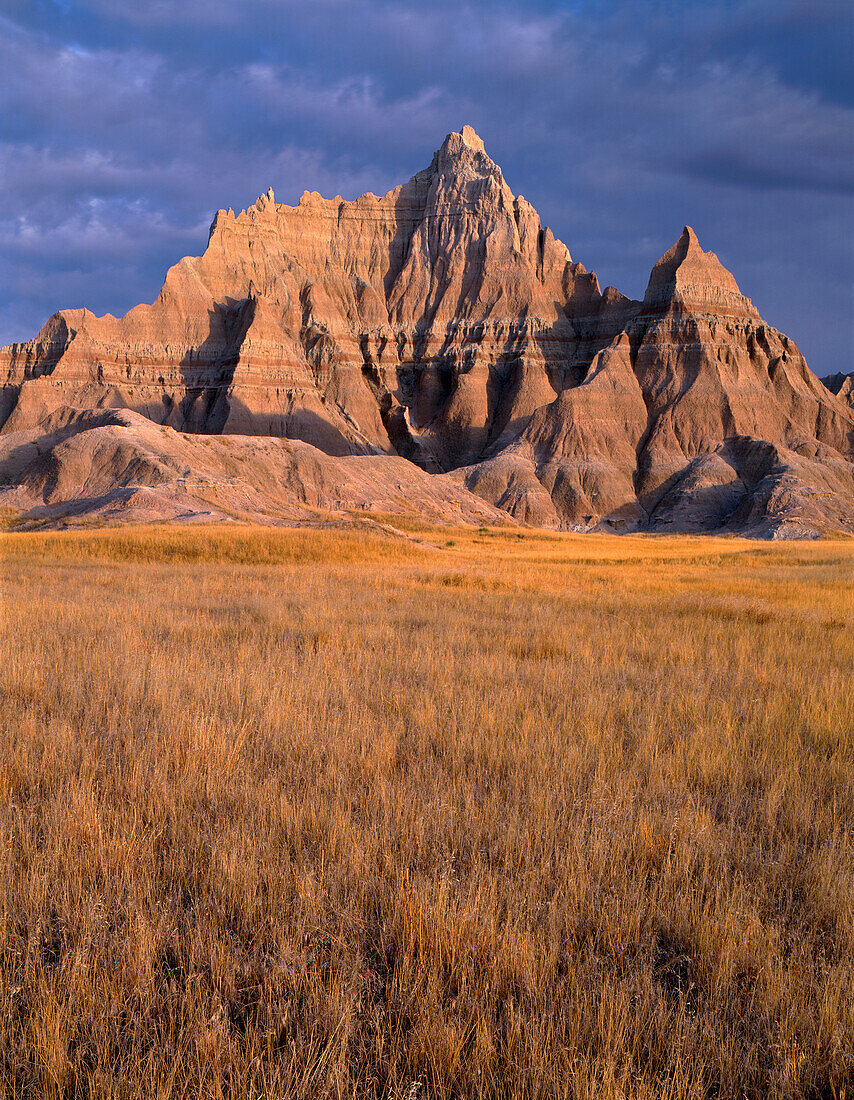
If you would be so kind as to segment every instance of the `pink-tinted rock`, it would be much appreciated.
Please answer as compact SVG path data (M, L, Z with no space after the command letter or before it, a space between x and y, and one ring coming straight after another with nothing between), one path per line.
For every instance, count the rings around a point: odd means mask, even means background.
M59 409L128 409L146 419L116 429L124 442L150 420L186 433L301 440L332 460L364 455L401 457L433 473L457 471L436 486L465 486L520 520L559 528L770 529L782 516L791 529L854 529L854 402L849 378L832 392L812 375L794 343L765 324L730 273L688 227L654 267L643 303L632 302L574 261L523 197L514 195L473 129L448 134L429 167L380 198L370 193L350 202L306 192L295 207L277 204L272 188L241 214L218 210L204 255L185 258L170 269L158 299L117 319L80 309L60 312L29 342L0 350L2 434L39 433ZM758 476L756 454L772 455Z

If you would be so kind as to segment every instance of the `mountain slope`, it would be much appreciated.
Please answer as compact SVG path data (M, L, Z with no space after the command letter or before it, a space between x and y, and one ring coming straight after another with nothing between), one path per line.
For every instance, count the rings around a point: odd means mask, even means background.
M517 438L496 458L462 472L465 484L521 517L535 511L541 521L560 526L593 527L603 522L617 529L655 528L688 530L757 527L766 533L854 526L854 420L848 407L830 394L811 373L794 343L766 325L714 254L703 252L692 229L686 227L679 240L655 265L643 303L611 344L597 355L585 380L536 412ZM516 493L510 506L505 487L535 477L534 507ZM757 467L754 443L768 444L759 451L766 457ZM538 487L546 488L554 510L545 505ZM771 490L787 484L785 499Z
M432 473L453 471L454 480L520 520L556 527L635 529L755 529L765 534L854 528L854 408L813 377L794 343L765 324L732 276L688 227L653 269L643 303L629 300L574 261L524 198L513 194L473 129L449 134L427 168L384 196L364 195L352 202L306 193L295 208L276 203L271 190L244 212L218 211L203 256L185 258L169 270L158 300L116 319L80 309L56 313L33 341L0 350L2 435L37 432L61 409L124 408L185 434L285 437L306 443L334 458L360 455L401 456Z
M828 390L854 409L854 372L849 374L839 373L822 379L823 383Z

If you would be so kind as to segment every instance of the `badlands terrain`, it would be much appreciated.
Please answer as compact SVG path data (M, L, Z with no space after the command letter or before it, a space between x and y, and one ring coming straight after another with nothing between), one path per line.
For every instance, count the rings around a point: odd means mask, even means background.
M277 204L271 191L244 212L218 211L205 252L173 266L156 301L116 318L74 308L55 314L32 341L0 349L0 551L3 573L0 658L0 1095L20 1100L728 1100L851 1100L854 1090L854 402L851 374L817 380L790 339L766 325L731 275L687 226L653 268L643 302L628 299L571 258L466 127L447 136L428 168L386 195Z
M428 167L382 197L368 193L351 202L306 192L295 208L277 203L271 190L244 212L217 211L204 255L184 258L169 270L158 299L117 319L80 308L57 312L33 340L0 350L0 505L9 523L26 526L104 521L245 519L283 524L378 511L454 523L513 522L561 530L686 532L725 531L779 538L854 531L854 403L850 376L836 375L825 386L811 373L794 342L765 323L730 273L687 226L653 268L643 301L630 300L572 259L525 198L513 194L476 133L468 127L448 135Z
M0 706L0 899L0 1092L17 1100L261 1098L280 1100L556 1100L847 1100L854 1092L854 561L852 540L768 543L738 539L581 535L465 526L424 528L385 518L344 531L175 525L0 535L4 566Z

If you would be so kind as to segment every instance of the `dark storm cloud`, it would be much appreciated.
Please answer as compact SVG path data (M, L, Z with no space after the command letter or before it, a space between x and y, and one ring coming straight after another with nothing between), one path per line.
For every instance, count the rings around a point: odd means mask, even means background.
M819 373L852 368L842 358L850 338L854 101L848 70L852 31L842 3L825 0L760 0L539 3L360 0L242 0L148 0L6 0L0 18L0 269L5 284L0 310L0 341L30 337L53 309L71 304L118 312L156 295L166 267L184 254L202 251L212 212L220 206L244 207L271 184L281 201L295 202L304 188L351 197L367 189L380 193L424 167L446 132L468 122L478 129L514 190L525 193L578 259L632 296L642 295L650 267L689 221L729 267L769 321L794 335Z

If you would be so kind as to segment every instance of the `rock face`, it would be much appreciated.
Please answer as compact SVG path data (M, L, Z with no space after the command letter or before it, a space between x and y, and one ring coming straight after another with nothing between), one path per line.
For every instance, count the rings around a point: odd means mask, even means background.
M461 472L466 485L517 515L544 524L591 527L602 523L617 529L712 530L724 527L773 534L854 527L853 421L850 408L832 396L810 372L794 343L766 325L713 254L703 252L692 229L686 227L677 243L655 264L644 300L611 343L596 356L584 381L534 413L518 438L493 459Z
M292 463L271 436L308 444L320 463L369 456L380 486L386 464L404 459L437 478L436 491L475 494L519 520L557 528L698 530L724 528L776 533L854 528L854 411L845 394L833 394L811 374L794 343L764 323L733 277L687 228L653 269L643 303L631 301L574 262L522 196L514 196L471 127L447 136L428 168L381 198L369 193L352 202L306 193L295 208L276 203L272 190L239 215L221 209L214 218L206 252L171 267L158 299L117 319L80 309L56 313L33 341L0 350L2 435L32 444L60 418L91 434L93 422L66 410L124 409L138 417L110 422L113 436L146 434L146 453L156 454L166 437L149 422L193 436L263 437L272 449L263 461ZM4 445L7 494L23 484L20 464L11 472Z
M827 389L828 389L854 409L854 373L845 374L843 373L839 373L826 377L822 380Z
M402 458L383 455L332 457L305 442L272 437L183 434L126 409L77 410L65 407L47 416L33 429L0 435L0 464L7 486L0 490L0 502L37 524L92 520L120 522L160 520L195 521L238 520L289 525L332 518L345 521L388 513L415 515L433 523L494 524L508 521L509 517L454 482L448 475L431 475Z

